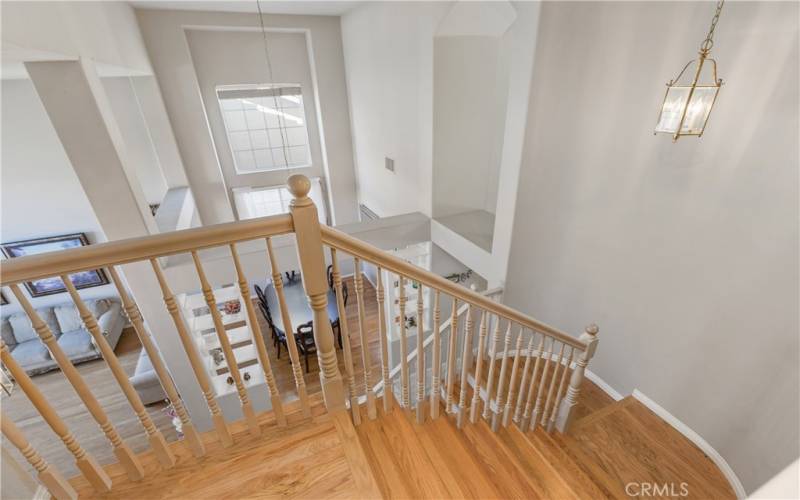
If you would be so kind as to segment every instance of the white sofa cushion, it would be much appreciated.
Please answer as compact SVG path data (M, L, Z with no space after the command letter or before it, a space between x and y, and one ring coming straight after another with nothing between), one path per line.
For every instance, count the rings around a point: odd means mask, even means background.
M18 344L27 341L37 339L38 335L33 328L29 319L25 313L18 313L9 317L9 321L15 338Z
M55 307L53 309L59 325L61 332L70 332L81 329L83 327L83 323L78 312L76 306L69 304Z

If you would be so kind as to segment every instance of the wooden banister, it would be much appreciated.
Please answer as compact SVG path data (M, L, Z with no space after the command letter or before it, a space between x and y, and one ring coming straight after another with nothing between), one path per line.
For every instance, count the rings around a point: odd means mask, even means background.
M376 264L397 274L403 275L410 279L418 282L482 309L500 316L532 331L543 333L580 350L586 349L586 345L583 341L514 309L432 273L331 227L321 226L322 238L324 243Z
M353 423L358 426L361 422L361 418L359 408L359 399L355 381L352 354L346 308L344 302L343 287L341 275L339 268L338 256L335 248L330 248L332 267L332 276L337 303L337 308L339 315L339 332L342 338L346 383L348 388L351 412ZM383 300L381 295L378 300Z
M197 251L192 251L191 254L201 286L202 292L210 313L216 334L226 362L228 370L234 382L240 400L242 411L251 435L255 437L262 435L259 424L242 379L234 352L224 326L214 293L205 273Z
M150 261L162 292L163 300L176 328L180 340L191 366L211 414L214 427L223 446L228 447L233 444L232 436L222 413L216 400L216 396L212 390L209 378L194 342L187 330L185 323L173 294L165 278L157 260L154 258Z
M251 337L256 349L256 353L263 371L269 393L272 409L275 414L277 424L282 427L287 425L280 394L272 371L272 368L266 348L262 332L250 292L250 288L243 270L235 243L231 243L230 248L231 254L236 272L241 295L244 303L251 329Z
M487 330L487 312L482 311L479 332L479 338L477 350L477 354L475 374L475 384L473 390L473 396L470 409L470 421L476 424L480 408L480 404L481 400L480 396L483 370L482 372L485 345Z
M106 267L112 265L123 264L218 246L224 246L230 243L250 240L292 232L292 217L286 214L209 226L91 245L82 247L3 260L0 282L3 286L26 281Z
M430 399L431 414L431 418L435 419L439 417L440 379L441 364L440 341L441 332L440 327L440 291L435 289L434 294L433 327L433 340L432 363L432 379ZM418 352L418 356L423 355Z
M424 302L423 285L418 282L417 287L416 343L418 355L416 359L417 375L416 420L418 424L424 423L424 410L425 388L426 377L425 358L423 347L424 325Z
M577 403L577 401L586 366L595 353L598 342L597 335L600 329L594 324L588 326L580 338L588 346L579 356L571 376L570 383L563 401L561 402L556 420L556 427L560 432L566 433L574 418L574 407Z
M272 281L279 304L280 311L287 347L292 365L292 371L302 408L304 417L308 417L311 415L308 400L306 384L300 363L296 344L294 341L294 331L283 287L283 281L272 244L271 238L267 236L266 241L267 253L271 271Z
M135 454L123 440L103 409L91 391L83 378L64 352L47 324L42 319L16 284L11 284L10 288L30 320L35 331L47 348L69 382L103 432L113 448L115 455L124 468L131 480L141 480L144 476L143 469Z
M169 468L173 467L175 463L175 457L165 440L162 434L155 426L144 406L138 394L132 385L114 352L100 329L96 319L83 301L74 285L67 275L62 275L61 279L74 303L85 326L94 340L95 344L99 349L111 372L135 413L148 436L149 443L162 467Z
M172 404L182 424L182 430L193 456L198 457L205 455L205 448L197 431L189 417L182 400L178 394L177 389L161 358L161 356L144 324L139 308L128 293L114 266L108 266L108 271L116 287L126 313L151 363L165 393Z
M11 355L8 348L4 342L0 339L0 358L27 397L48 425L61 440L65 446L75 459L76 467L98 493L104 493L110 491L112 482L107 474L94 457L83 449L65 423L27 374Z
M12 420L8 417L4 413L0 412L0 427L4 436L16 447L29 463L37 472L37 476L40 482L46 487L50 494L58 500L73 500L78 498L77 494L70 484L65 480L59 471L49 465L32 446Z
M297 252L304 288L313 312L313 330L320 372L320 378L323 396L327 410L332 413L345 411L345 403L343 382L339 369L331 325L327 312L327 295L328 289L321 231L317 209L312 201L308 196L311 186L309 179L301 175L293 175L288 180L288 189L294 197L290 204L290 211L297 244Z
M364 384L367 401L367 409L368 417L371 421L377 417L377 413L373 388L371 370L371 357L368 342L364 297L364 289L361 262L359 258L354 258L354 281L356 292L358 315L359 331L359 335L361 347L361 355L364 377Z
M401 395L402 405L407 411L410 405L409 386L409 377L406 326L405 309L406 304L405 287L405 280L403 276L399 274L398 278L399 282L399 294L398 298L399 312L400 348L401 384Z
M377 284L376 297L378 305L378 315L379 327L378 331L380 340L382 371L383 395L383 405L384 413L389 414L392 409L393 393L391 389L387 331L385 310L384 307L384 290L382 274L382 269L377 266ZM331 248L332 253L335 250Z

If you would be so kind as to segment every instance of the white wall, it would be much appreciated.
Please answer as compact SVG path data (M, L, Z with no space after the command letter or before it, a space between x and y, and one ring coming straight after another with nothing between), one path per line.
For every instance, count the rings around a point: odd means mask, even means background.
M101 76L139 75L151 74L151 69L132 7L126 2L101 1L83 2L45 2L7 1L2 4L3 67L5 79L15 72L17 78L24 75L20 57L27 61L42 60L75 59L79 55L93 59Z
M232 220L233 215L200 93L200 89L187 42L185 28L198 29L258 30L259 23L257 15L236 13L156 10L136 10L139 23L186 168L186 172L204 225ZM337 224L353 222L358 218L349 117L342 50L342 40L338 17L328 16L265 15L267 29L304 31L311 41L312 78L316 80L317 94L315 98L321 121L318 125L322 133L321 145L330 183L333 221Z
M798 185L800 125L798 121L798 3L727 2L717 27L713 54L725 82L703 138L684 138L673 144L670 137L652 134L665 85L695 53L713 14L713 4L705 2L544 2L542 12L505 300L509 305L577 335L591 321L600 323L599 349L589 368L623 394L638 388L696 431L721 453L750 492L799 456L798 350Z
M502 141L502 130L497 134L498 115L505 116L505 92L498 88L497 83L508 80L498 77L500 38L492 36L450 36L435 38L434 45L433 212L433 217L442 217L477 210L485 210L489 199L496 200L496 193L489 195L487 186L497 186L496 178L500 166L496 143Z
M316 108L314 100L315 88L308 56L308 50L305 33L268 33L268 44L274 76L271 81L266 66L262 33L254 32L189 29L186 33L210 127L217 149L218 157L229 195L233 199L232 189L238 187L284 185L291 174L300 173L309 177L325 177ZM240 175L236 173L224 123L215 88L220 85L263 84L271 82L301 84L311 155L311 167L296 169L281 168L268 172L257 172Z
M359 189L359 201L383 217L419 211L431 216L433 97L433 37L438 24L452 4L448 2L368 2L342 15L341 22ZM395 159L395 173L384 169L384 157Z
M105 237L75 173L38 96L30 80L2 80L2 137L2 167L0 171L0 239L3 243L35 238L82 232L86 234L91 244L105 241ZM85 298L116 295L113 285L84 289L81 294ZM68 302L70 298L65 294L57 294L31 300L36 308L50 304ZM4 295L13 304L3 308L3 314L9 314L19 309L10 291L4 287Z
M114 117L122 133L128 160L134 169L148 204L160 204L167 190L167 185L150 135L149 128L142 113L139 102L130 77L111 77L101 79L110 103Z

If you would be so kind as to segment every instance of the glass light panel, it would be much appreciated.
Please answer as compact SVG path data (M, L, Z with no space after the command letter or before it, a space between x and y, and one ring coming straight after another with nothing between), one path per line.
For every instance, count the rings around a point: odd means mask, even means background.
M718 87L696 87L693 93L687 109L683 125L680 132L682 134L700 134L703 130L707 119L711 110Z
M673 86L668 88L667 94L663 104L661 113L655 131L673 134L677 132L689 93L691 87L683 87Z

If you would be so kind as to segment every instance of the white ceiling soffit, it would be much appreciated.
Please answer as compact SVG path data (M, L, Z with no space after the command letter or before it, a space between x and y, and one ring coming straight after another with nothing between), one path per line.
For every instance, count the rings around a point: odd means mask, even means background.
M440 37L467 36L487 36L498 37L502 36L516 19L516 11L509 1L466 1L462 0L454 3L439 25L435 36Z
M252 13L259 12L255 0L243 1L239 0L133 0L129 2L133 7L143 9L206 11ZM267 14L318 15L341 16L362 2L356 1L341 1L337 0L323 1L305 1L301 0L287 1L260 0L261 11Z

